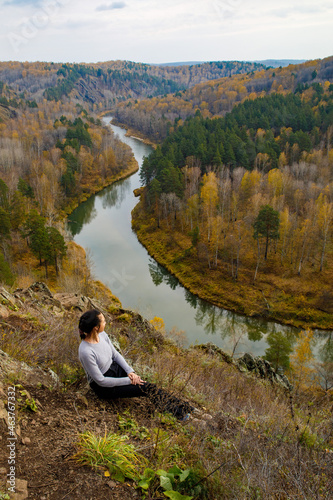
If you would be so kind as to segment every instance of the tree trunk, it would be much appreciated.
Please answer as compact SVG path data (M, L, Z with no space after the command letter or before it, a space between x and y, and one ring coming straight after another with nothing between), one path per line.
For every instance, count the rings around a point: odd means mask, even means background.
M259 237L257 240L258 248L258 250L257 263L254 277L253 282L254 285L256 278L260 262L260 252Z
M326 233L325 235L322 251L321 255L320 268L320 272L322 272L323 268L324 259L326 246L327 239L326 237Z
M265 261L267 260L268 248L269 242L269 238L267 234L266 240L265 255Z
M54 257L55 264L56 276L60 275L59 274L59 270L57 258L56 253Z

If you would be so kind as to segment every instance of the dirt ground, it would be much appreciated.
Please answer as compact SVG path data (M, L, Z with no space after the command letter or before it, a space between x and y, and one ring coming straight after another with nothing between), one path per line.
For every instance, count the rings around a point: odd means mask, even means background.
M20 410L17 415L21 436L17 441L16 450L16 478L28 481L28 499L49 500L110 500L130 500L140 498L138 492L129 484L118 483L104 476L104 469L99 472L85 466L81 466L71 458L76 452L75 444L79 433L88 430L100 435L110 431L117 432L118 428L117 411L121 412L130 404L132 412L140 411L140 405L138 400L124 401L119 400L112 403L100 401L89 391L85 397L73 390L64 393L54 389L24 385L24 389L28 390L32 398L37 402L38 411ZM1 431L0 450L0 468L3 473L8 467L7 461L8 457L7 441L8 431L4 420L0 420ZM2 483L0 491L6 491Z

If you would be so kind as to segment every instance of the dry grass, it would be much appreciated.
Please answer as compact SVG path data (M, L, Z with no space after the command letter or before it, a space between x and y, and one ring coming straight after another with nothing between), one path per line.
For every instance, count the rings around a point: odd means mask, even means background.
M213 417L208 420L194 420L184 425L162 416L149 416L147 405L124 400L111 404L111 411L121 412L126 409L131 418L148 429L151 436L142 447L152 469L167 468L175 464L182 468L192 467L202 479L203 493L196 499L276 499L280 500L317 499L330 499L333 477L333 422L332 415L333 395L317 389L303 391L297 397L266 381L241 373L232 365L220 362L216 357L195 350L183 350L169 341L164 341L145 323L140 324L137 318L129 324L118 323L115 315L112 331L120 341L125 355L140 373L176 394L189 400L196 406ZM78 314L68 313L56 316L45 308L38 310L27 307L18 314L13 315L0 324L1 332L0 348L21 359L37 366L51 367L58 374L68 391L77 390L70 384L84 378L77 357L78 338L77 331Z
M329 499L333 480L333 428L332 409L333 395L325 394L319 389L301 394L296 401L293 395L265 381L241 374L234 366L219 362L213 357L192 350L183 352L174 346L168 349L157 350L153 355L146 356L141 362L149 365L157 383L165 385L168 389L188 398L213 416L206 425L199 421L189 425L186 438L181 434L175 434L173 444L185 449L187 462L194 467L196 463L208 473L221 466L209 480L210 493L220 499L272 498L277 499L320 498Z

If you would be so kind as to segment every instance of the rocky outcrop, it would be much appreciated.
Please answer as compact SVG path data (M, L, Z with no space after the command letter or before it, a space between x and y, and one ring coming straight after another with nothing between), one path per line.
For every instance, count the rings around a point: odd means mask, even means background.
M41 384L50 387L54 386L58 382L58 378L55 372L50 369L46 371L38 367L32 367L25 363L26 362L19 361L11 357L6 353L0 349L0 388L1 386L1 380L15 378L19 376L20 380L23 380L31 385L37 385Z
M255 357L248 353L245 353L242 358L239 358L236 363L240 371L253 373L259 377L270 380L273 383L275 383L283 387L288 390L292 390L292 386L288 379L285 375L277 373L276 371L267 360L265 360L260 357Z
M207 353L208 354L213 355L217 357L222 361L226 362L229 364L235 364L235 360L228 354L225 352L220 348L214 344L210 342L206 342L208 343L196 345L192 348L201 350Z
M277 384L286 389L291 391L292 386L285 375L277 373L268 361L260 357L256 357L246 352L241 358L235 359L214 344L212 343L207 343L194 346L195 349L199 349L217 357L222 361L233 365L240 371L244 373L251 373L260 378L266 379L275 384Z
M57 293L53 294L45 283L41 282L36 282L25 289L17 289L12 293L10 293L2 287L0 289L0 318L6 318L14 312L28 305L37 308L46 308L50 310L55 314L60 314L65 311L83 311L90 308L96 308L103 311L103 307L99 302L81 294L69 293Z

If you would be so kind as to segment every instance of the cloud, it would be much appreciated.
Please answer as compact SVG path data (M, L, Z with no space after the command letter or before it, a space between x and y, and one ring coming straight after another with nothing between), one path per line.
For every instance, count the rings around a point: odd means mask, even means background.
M302 14L308 15L315 14L320 14L326 10L324 8L302 5L304 6L291 6L279 9L274 9L270 11L270 14L274 17L278 17L285 18L291 16L289 15Z
M96 11L104 11L111 10L122 9L126 7L126 3L122 1L118 1L120 2L114 2L110 4L106 5L106 4L101 5L96 8Z
M40 4L41 2L41 0L6 0L3 5L8 6L21 6L25 7L27 5L32 5L36 6Z

